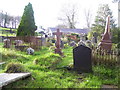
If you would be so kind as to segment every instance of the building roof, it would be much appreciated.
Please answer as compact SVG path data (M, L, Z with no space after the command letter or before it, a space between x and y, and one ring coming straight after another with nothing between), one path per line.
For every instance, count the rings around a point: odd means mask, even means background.
M81 33L88 34L89 30L90 29L73 29L63 28L59 30L61 31L59 32L68 33L76 33L80 34ZM58 28L47 28L53 32L56 32Z

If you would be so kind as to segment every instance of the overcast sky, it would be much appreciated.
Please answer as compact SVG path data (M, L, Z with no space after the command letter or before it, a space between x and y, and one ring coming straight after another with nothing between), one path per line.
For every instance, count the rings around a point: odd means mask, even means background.
M8 12L8 14L17 16L18 15L22 16L24 9L24 8L29 2L32 3L33 8L34 12L35 21L37 26L42 26L46 28L47 27L54 27L59 24L58 17L60 17L62 7L65 5L72 3L72 4L76 4L76 7L77 5L79 11L78 16L79 17L78 21L79 23L77 24L77 28L82 28L86 27L85 17L84 10L90 9L92 16L92 21L93 19L92 23L94 20L95 15L96 17L96 13L98 9L99 4L109 4L111 10L112 10L114 18L117 20L118 18L118 4L116 3L112 3L112 0L0 0L0 11L3 10L4 12ZM117 24L117 21L116 22Z

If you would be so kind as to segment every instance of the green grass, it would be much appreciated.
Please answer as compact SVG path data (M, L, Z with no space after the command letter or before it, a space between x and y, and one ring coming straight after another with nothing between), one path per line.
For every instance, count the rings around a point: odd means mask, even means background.
M16 36L16 34L13 34L9 32L5 31L6 30L10 30L10 28L6 28L0 27L0 30L3 30L1 31L0 32L0 36ZM11 30L16 32L17 30L18 29L13 29Z
M0 30L10 30L10 28L6 28L0 27ZM11 29L14 31L16 31L16 29Z
M72 48L70 47L63 49L64 55L64 57L62 57L57 54L52 53L55 51L49 49L48 47L44 47L39 51L35 51L35 54L33 55L27 55L26 52L24 52L8 49L2 48L2 45L4 44L0 44L0 53L2 56L2 60L6 62L7 63L4 65L3 66L3 70L0 70L1 73L5 71L5 67L6 65L7 64L11 62L17 62L23 64L26 70L31 73L32 76L26 79L15 82L5 87L10 88L99 88L104 84L108 84L117 85L118 81L118 68L116 67L111 67L111 68L104 66L93 66L93 73L88 73L78 74L77 72L73 71L68 71L67 69L63 68L63 66L67 66L73 62ZM36 64L35 62L36 60Z

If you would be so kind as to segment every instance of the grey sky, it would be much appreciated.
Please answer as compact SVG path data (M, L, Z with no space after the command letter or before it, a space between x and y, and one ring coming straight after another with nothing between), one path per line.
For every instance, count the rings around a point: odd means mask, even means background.
M109 4L111 10L112 10L114 18L116 19L116 24L117 22L118 12L118 8L117 3L112 3L112 0L103 0L105 1L101 0L0 0L0 10L2 10L9 13L11 15L22 15L24 10L24 7L29 3L27 2L31 2L33 6L34 11L35 21L37 26L50 27L54 27L59 24L59 22L57 18L60 16L61 10L64 5L69 3L73 3L77 5L78 9L78 16L79 20L78 18L79 23L77 25L78 28L82 28L86 27L85 19L84 15L84 11L85 9L89 9L91 10L92 18L92 23L94 20L94 18L96 14L99 4Z

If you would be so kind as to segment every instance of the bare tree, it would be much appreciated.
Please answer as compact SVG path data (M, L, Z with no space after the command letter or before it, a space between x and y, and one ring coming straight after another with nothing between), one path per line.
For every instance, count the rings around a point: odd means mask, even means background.
M77 22L77 9L76 5L72 5L68 4L70 5L66 5L63 7L62 14L64 15L62 15L57 19L63 22L63 25L67 26L67 28L69 28L74 29Z
M84 14L85 12L85 16L87 28L90 28L91 27L92 15L90 9L86 10L85 8Z

